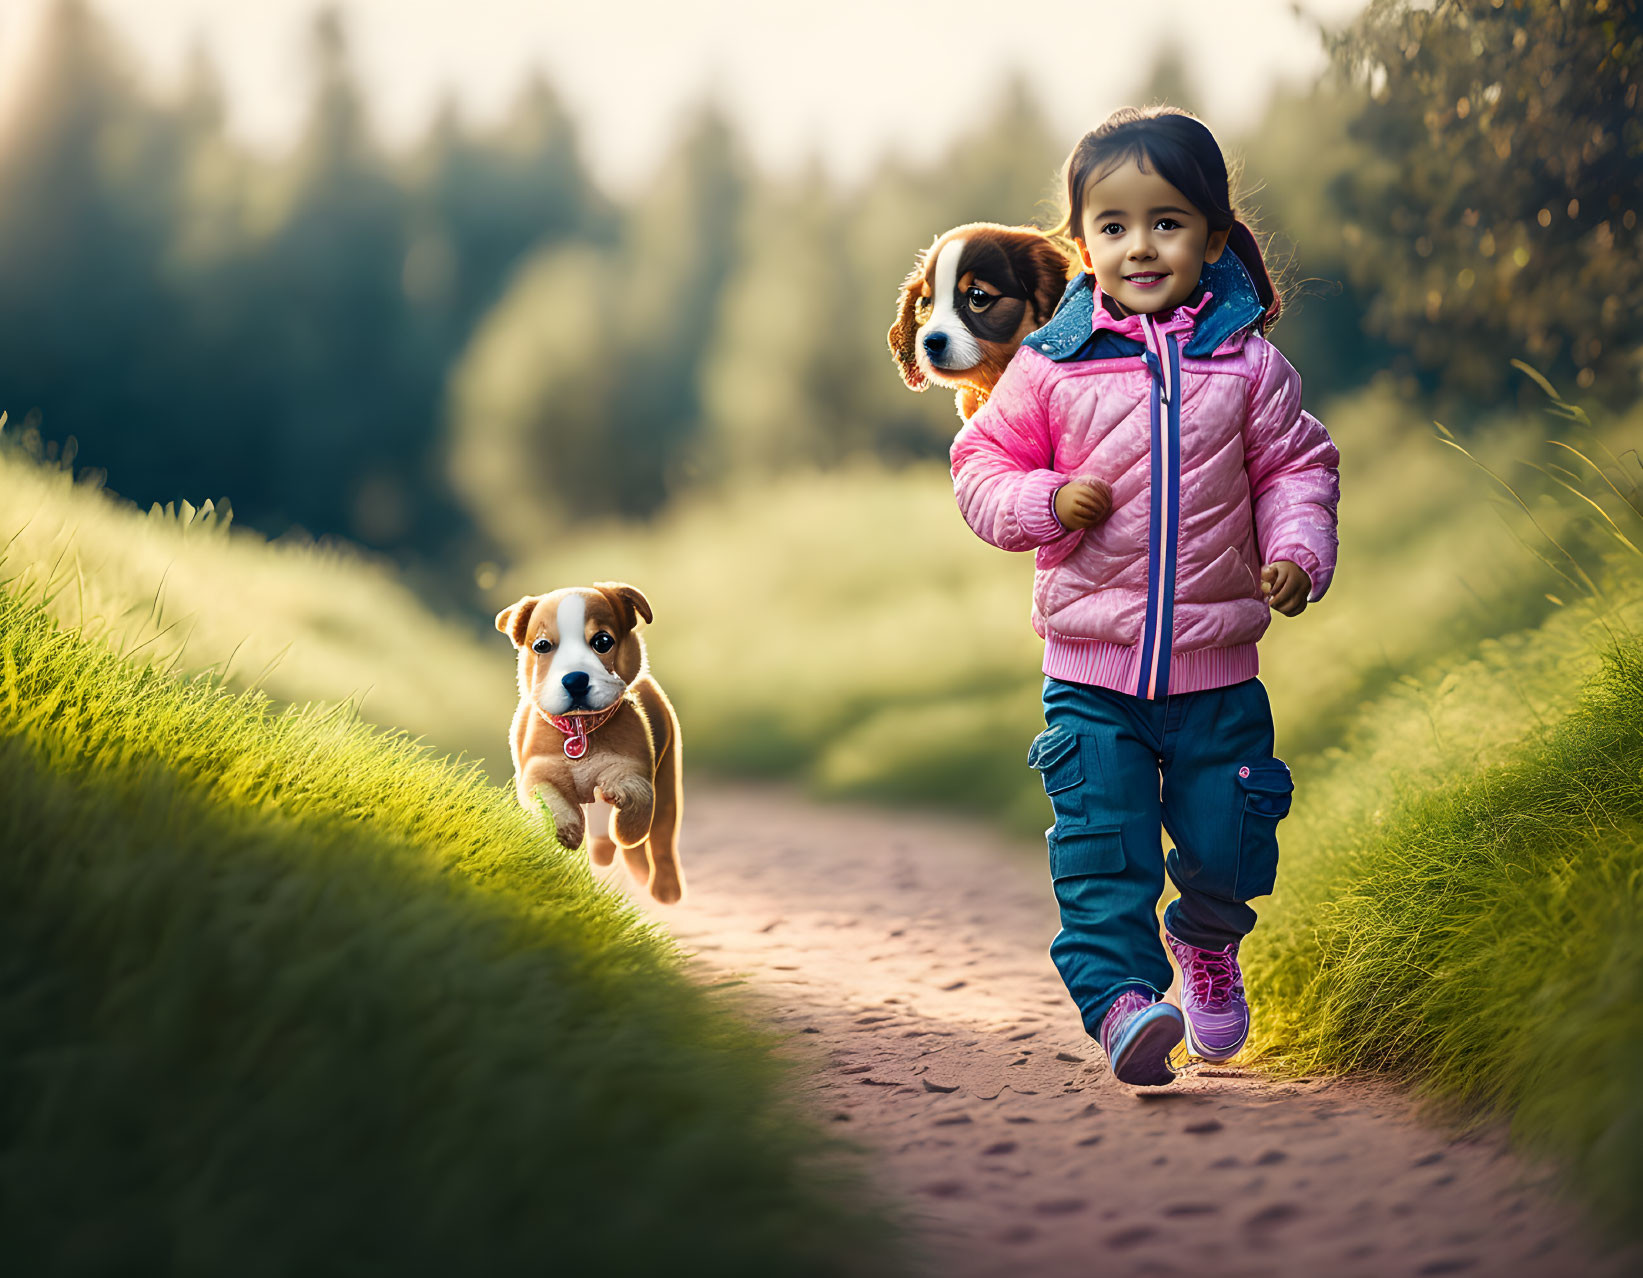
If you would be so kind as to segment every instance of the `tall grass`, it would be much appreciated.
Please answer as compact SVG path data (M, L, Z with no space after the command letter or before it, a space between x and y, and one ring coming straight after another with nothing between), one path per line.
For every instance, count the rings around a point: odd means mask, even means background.
M1534 1147L1561 1155L1586 1194L1616 1224L1635 1233L1643 1148L1643 1098L1636 1089L1638 1052L1643 1048L1643 644L1633 632L1613 644L1574 712L1497 764L1446 767L1383 797L1384 806L1334 822L1314 818L1286 840L1284 885L1248 946L1252 998L1259 1009L1259 1046L1269 1058L1300 1069L1387 1070L1474 1115L1505 1118ZM1345 785L1339 775L1317 787L1311 806L1322 809Z
M884 1229L843 1196L840 1166L785 1099L795 1080L718 996L683 979L669 946L477 770L432 758L407 739L374 732L343 708L280 711L261 694L230 695L213 676L179 681L70 634L16 593L0 593L0 1104L0 1236L9 1272L162 1272L189 1274L606 1272L851 1273L878 1267Z
M481 760L498 780L511 775L506 736L514 700L512 653L481 620L443 617L430 608L392 566L344 544L267 539L230 524L226 510L180 502L145 513L40 454L39 441L0 431L0 576L13 590L41 598L58 621L132 659L181 672L217 671L233 689L258 688L287 703L350 701L369 722L407 731L451 751Z
M1643 540L1643 471L1636 453L1609 452L1584 415L1546 388L1575 437L1550 441L1560 458L1540 465L1563 491L1570 517L1556 526L1503 476L1489 471L1519 514L1525 547L1561 583L1557 610L1537 627L1480 645L1476 656L1426 680L1411 679L1405 713L1386 700L1361 712L1338 748L1304 764L1279 887L1246 949L1262 1055L1301 1070L1386 1070L1444 1100L1454 1115L1505 1120L1532 1148L1557 1154L1584 1195L1616 1230L1636 1235L1643 1152L1643 1100L1635 1086L1643 1029Z
M1278 886L1246 948L1263 1058L1310 1069L1389 1068L1484 1114L1505 1114L1539 1146L1560 1150L1609 1212L1624 1215L1636 1114L1612 1085L1640 1031L1635 1014L1637 800L1625 777L1636 725L1617 710L1635 690L1635 641L1643 615L1643 531L1629 524L1643 474L1623 444L1643 430L1643 413L1599 432L1558 399L1567 434L1547 445L1543 421L1505 419L1462 459L1390 393L1374 391L1325 412L1344 454L1340 569L1329 597L1296 620L1276 618L1262 649L1280 747L1299 779ZM981 545L960 522L942 468L803 475L683 501L650 527L600 526L512 571L493 602L578 582L621 577L644 587L656 608L651 664L679 705L694 764L745 774L799 777L818 792L964 807L1028 831L1044 827L1045 801L1023 753L1038 725L1039 647L1026 624L1032 564ZM277 603L263 613L269 639L308 641L314 580L366 637L382 616L398 649L382 666L410 694L429 653L444 692L505 723L507 692L480 692L511 668L491 637L431 626L380 570L292 551L290 592L259 590L260 557L287 554L249 541L223 570L195 550L217 542L117 511L102 534L61 477L46 476L23 577L54 593L53 612L71 618L65 565L88 548L153 536L174 579L195 581L208 612L216 582ZM122 651L157 627L140 610L154 599L117 582L153 580L148 572L103 573L105 636ZM327 661L282 663L291 700L334 699L353 690ZM72 508L74 534L39 532Z

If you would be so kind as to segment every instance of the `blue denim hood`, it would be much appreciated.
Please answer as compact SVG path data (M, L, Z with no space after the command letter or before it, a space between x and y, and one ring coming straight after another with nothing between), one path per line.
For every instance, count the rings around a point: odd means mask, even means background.
M1222 343L1260 320L1265 311L1246 268L1236 254L1228 249L1216 262L1205 265L1197 288L1183 305L1193 305L1206 292L1210 294L1210 306L1197 318L1192 336L1181 351L1186 357L1201 358L1211 355ZM1094 328L1096 298L1093 275L1082 271L1067 287L1052 319L1022 342L1056 363L1134 355L1145 349L1143 344L1119 334Z

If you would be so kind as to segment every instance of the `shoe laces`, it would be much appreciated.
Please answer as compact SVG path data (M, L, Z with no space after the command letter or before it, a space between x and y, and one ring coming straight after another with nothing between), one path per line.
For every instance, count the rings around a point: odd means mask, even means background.
M1183 973L1194 1001L1205 1008L1222 1006L1242 991L1241 975L1237 962L1237 942L1222 951L1201 949L1181 943L1181 948L1187 951L1187 960L1183 965Z

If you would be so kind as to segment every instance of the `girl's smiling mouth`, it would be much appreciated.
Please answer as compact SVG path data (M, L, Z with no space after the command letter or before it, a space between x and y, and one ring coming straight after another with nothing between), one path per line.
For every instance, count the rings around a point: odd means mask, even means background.
M1150 288L1157 285L1167 278L1168 272L1141 272L1132 275L1128 275L1124 277L1127 282L1137 287L1144 288Z

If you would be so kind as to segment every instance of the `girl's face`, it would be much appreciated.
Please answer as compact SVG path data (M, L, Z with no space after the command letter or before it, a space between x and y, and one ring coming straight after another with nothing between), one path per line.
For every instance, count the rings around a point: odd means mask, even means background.
M1093 173L1085 185L1077 243L1085 270L1094 274L1102 292L1133 312L1154 313L1171 309L1187 299L1197 284L1204 263L1217 261L1225 247L1229 230L1211 231L1206 218L1177 188L1155 172L1144 172L1132 158L1106 173Z

